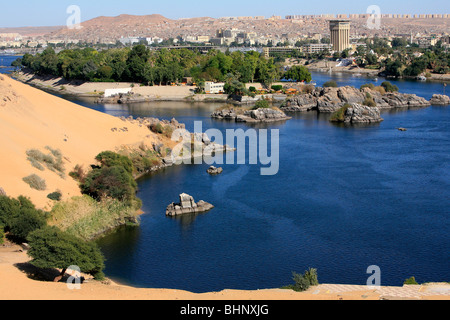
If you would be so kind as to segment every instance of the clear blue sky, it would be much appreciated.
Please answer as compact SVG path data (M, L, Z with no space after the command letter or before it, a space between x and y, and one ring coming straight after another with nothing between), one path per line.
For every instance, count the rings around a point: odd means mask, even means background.
M388 0L339 0L306 1L302 0L200 0L125 0L120 1L108 0L7 0L0 5L0 27L43 26L65 25L68 15L65 11L69 5L78 5L81 10L81 20L85 21L100 16L115 16L123 13L140 15L153 14L160 14L172 19L209 16L215 18L226 16L250 16L263 15L267 17L274 15L304 14L339 13L365 13L368 5L378 5L383 13L413 14L426 13L450 13L450 0L402 0L398 1Z

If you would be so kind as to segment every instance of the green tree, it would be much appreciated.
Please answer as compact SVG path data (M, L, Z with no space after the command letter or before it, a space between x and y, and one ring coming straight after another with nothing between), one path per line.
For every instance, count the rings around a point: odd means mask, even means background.
M133 163L128 157L107 151L99 154L96 159L101 165L101 166L90 171L82 182L80 186L82 193L86 194L99 201L100 201L106 198L111 198L126 202L127 205L139 209L142 204L140 200L136 198L137 184L133 177L133 173L135 170Z
M406 39L402 38L394 38L391 43L391 44L393 48L402 47L406 47L408 45L408 41Z
M286 79L291 79L298 82L304 81L307 82L311 82L312 78L311 74L306 67L302 66L294 66L288 70L284 75L285 80Z
M28 254L32 259L31 264L39 268L55 268L62 269L61 275L54 280L59 281L70 266L78 266L83 273L91 274L98 280L104 279L103 268L104 270L104 258L98 246L93 242L86 242L76 237L62 231L55 227L47 227L33 231L29 236L30 247Z
M145 82L146 80L144 74L145 65L148 61L150 57L150 53L146 46L142 45L138 45L133 47L130 53L126 63L127 66L124 72L125 78L129 81Z
M245 95L246 91L246 87L244 83L241 82L234 76L228 78L224 87L224 89L225 93L229 94L240 95Z
M365 55L365 59L366 59L368 65L376 65L378 63L378 59L376 55L371 53L369 53Z
M396 60L392 61L391 59L387 59L387 61L385 61L385 73L387 76L398 77L402 76L402 72L403 64L400 62L402 61Z
M5 226L3 227L9 228L13 219L20 214L20 203L18 200L7 197L8 196L0 196L0 225Z
M26 208L21 210L20 214L13 219L10 224L10 232L14 237L16 242L26 242L30 233L47 225L45 214L41 211L34 209Z

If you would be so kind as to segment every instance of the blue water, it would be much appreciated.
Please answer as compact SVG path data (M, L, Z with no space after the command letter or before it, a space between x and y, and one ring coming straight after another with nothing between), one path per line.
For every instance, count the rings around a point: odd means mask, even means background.
M320 283L365 284L369 276L366 272L370 265L380 266L382 285L401 285L405 279L414 275L419 282L450 280L449 250L450 204L450 137L449 132L450 112L447 106L418 109L384 112L382 124L353 127L343 127L330 124L327 116L312 113L293 114L293 119L285 123L272 125L267 128L280 130L280 170L277 176L261 176L259 165L223 165L224 174L213 178L206 173L207 165L195 165L170 168L139 181L139 197L144 201L144 214L140 228L124 228L100 241L107 260L107 275L123 283L142 287L183 289L196 292L217 291L227 288L236 289L274 288L291 283L291 271L302 272L310 267L317 268ZM221 104L152 103L126 106L96 106L102 111L116 115L152 116L168 119L176 117L192 131L194 120L201 120L204 128L233 129L250 127L245 125L211 120L209 114ZM165 209L182 191L214 204L217 208L205 214L174 219L165 217ZM415 93L429 99L433 93L442 93L442 83L396 82L402 92ZM342 75L337 78L339 84L359 86L369 80ZM318 86L331 78L326 74L313 74ZM408 127L408 132L398 132L397 127Z
M225 174L213 178L206 174L207 165L175 167L141 180L139 197L143 199L145 214L140 228L124 229L99 241L107 258L107 275L125 283L143 287L174 288L200 292L221 290L226 288L239 289L274 288L291 282L291 271L302 272L309 267L317 267L321 283L365 284L368 276L366 272L368 265L378 265L382 270L382 285L401 285L404 279L415 276L418 281L447 281L450 277L449 261L450 141L448 130L450 120L448 107L431 108L383 114L385 121L380 125L351 128L332 126L327 120L314 113L299 115L285 124L271 127L280 129L280 173L271 177L260 177L259 166L224 165ZM182 191L212 203L217 207L207 214L171 219L164 216L166 206L177 199ZM212 123L205 117L203 123L225 129L229 124ZM395 129L401 126L409 128L406 134Z
M280 130L280 172L274 176L260 176L260 165L222 165L224 173L213 178L206 173L207 165L186 165L169 168L139 180L139 195L144 204L140 227L125 227L99 241L106 258L106 275L119 282L140 287L181 289L196 292L206 292L227 289L252 289L275 288L291 283L292 271L302 273L309 267L317 268L320 283L365 284L369 275L365 272L370 265L381 267L381 285L401 285L405 279L415 275L417 282L450 281L450 229L450 108L446 106L384 112L382 124L349 127L334 125L328 121L329 117L315 112L294 114L292 120L266 127ZM251 126L212 120L209 115L222 104L148 103L128 105L100 105L70 98L81 105L116 116L175 118L192 130L196 121L202 121L204 130L215 128L222 130L240 128L247 130ZM216 205L209 213L172 219L165 216L166 205L178 200L178 195L183 192ZM399 86L401 92L414 93L429 99L433 93L443 93L443 84L438 82L390 81ZM363 77L357 78L345 74L333 75L314 73L313 77L319 86L332 78L340 85L359 86L372 80ZM407 132L397 131L398 126L408 128Z
M12 72L14 69L14 67L11 67L11 63L21 57L21 56L4 55L0 55L0 74L6 74Z

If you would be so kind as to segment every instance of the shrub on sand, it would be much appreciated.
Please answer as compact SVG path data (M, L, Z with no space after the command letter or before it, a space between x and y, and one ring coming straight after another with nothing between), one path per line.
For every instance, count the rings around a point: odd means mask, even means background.
M35 174L33 174L24 178L23 177L23 181L27 183L31 188L39 191L43 191L47 189L45 180L41 178Z

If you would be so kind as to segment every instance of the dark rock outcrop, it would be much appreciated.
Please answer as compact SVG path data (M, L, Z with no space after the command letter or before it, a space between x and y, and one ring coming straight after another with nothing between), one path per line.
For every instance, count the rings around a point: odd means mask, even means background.
M184 193L180 195L180 203L173 203L168 206L166 210L166 216L174 217L185 214L199 213L206 212L214 208L214 206L202 200L197 203L195 202L193 197Z

